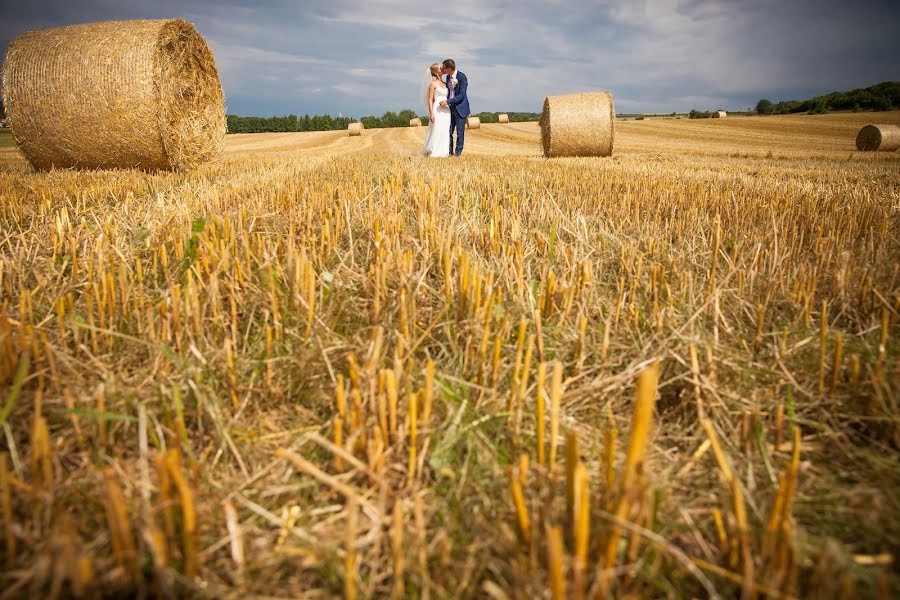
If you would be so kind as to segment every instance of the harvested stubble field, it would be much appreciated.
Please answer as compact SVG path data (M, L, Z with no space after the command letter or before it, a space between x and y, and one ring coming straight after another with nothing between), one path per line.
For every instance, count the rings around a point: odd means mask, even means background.
M900 156L854 151L855 133L871 114L618 123L615 155L608 159L542 159L537 124L485 125L467 135L466 157L441 161L416 157L426 129L368 130L356 139L344 132L229 136L222 162L188 174L126 172L31 172L14 149L0 149L0 505L2 516L0 597L42 597L136 593L206 597L673 597L888 597L897 591L896 562L900 546L898 360ZM878 122L900 123L900 113L882 113Z

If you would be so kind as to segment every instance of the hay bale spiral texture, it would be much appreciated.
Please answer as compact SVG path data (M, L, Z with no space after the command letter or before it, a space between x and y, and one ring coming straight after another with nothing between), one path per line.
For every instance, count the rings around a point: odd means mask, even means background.
M410 120L410 124L409 122L410 127L418 127L422 126L421 119L417 117Z
M858 133L856 140L856 146L859 151L896 151L900 146L900 126L885 124L872 124L862 127Z
M481 126L481 122L479 117L474 116L466 117L466 129L479 129Z
M3 63L3 98L14 137L24 155L36 169L63 168L129 168L186 170L216 157L223 148L226 126L224 98L212 51L191 24L183 20L136 20L93 23L25 32L10 44Z
M610 156L613 151L615 111L612 97L609 92L605 91L546 97L540 121L543 148L545 157Z
M498 122L502 124L509 123L509 118L508 114L503 113L505 114L499 114L498 118Z
M360 122L356 122L354 123L350 123L348 127L348 133L350 137L357 136L362 136L363 124Z
M711 116L711 118L723 118L727 117L727 113L726 111L718 110L720 111L715 111Z

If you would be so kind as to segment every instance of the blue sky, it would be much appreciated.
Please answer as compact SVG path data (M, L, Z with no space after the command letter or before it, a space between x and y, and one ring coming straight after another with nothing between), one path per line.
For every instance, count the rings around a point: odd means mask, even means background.
M695 109L744 109L763 96L777 101L900 79L900 2L777 0L613 0L592 2L575 0L513 0L401 1L325 0L256 2L249 0L134 0L22 1L0 0L0 49L25 30L98 20L183 17L195 24L214 51L230 113L249 115L324 113L358 116L418 107L420 85L429 63L451 57L469 77L472 107L476 111L539 111L545 95L600 89L612 90L618 112L665 112Z

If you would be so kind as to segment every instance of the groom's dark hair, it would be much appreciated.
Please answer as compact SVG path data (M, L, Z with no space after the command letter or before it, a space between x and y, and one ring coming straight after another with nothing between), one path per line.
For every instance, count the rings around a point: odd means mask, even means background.
M452 59L447 59L442 62L444 68L447 68L452 70L456 70L456 64L454 60Z

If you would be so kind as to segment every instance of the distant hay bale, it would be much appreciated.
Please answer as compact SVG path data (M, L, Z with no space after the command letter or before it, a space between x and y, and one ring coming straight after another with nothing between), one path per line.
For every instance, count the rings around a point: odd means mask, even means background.
M504 114L499 114L498 118L498 122L502 124L509 123L509 118L508 114L502 113Z
M356 122L354 123L350 123L348 127L348 132L350 137L357 136L361 136L362 132L364 128L363 124L360 122Z
M479 117L475 116L471 116L466 119L466 129L479 129L481 126L481 122Z
M540 123L543 148L545 157L602 156L611 156L613 149L615 112L612 96L608 91L545 97Z
M422 126L421 119L417 117L410 120L410 124L409 122L410 127L418 127Z
M727 117L727 115L726 111L718 110L720 111L716 111L711 114L711 118L723 118Z
M212 52L192 25L183 20L137 20L102 22L25 32L10 44L3 63L3 99L16 143L35 169L64 168L128 168L186 170L214 158L222 152L226 127L224 99Z
M871 124L863 127L859 132L856 139L856 146L859 151L896 151L900 146L900 126L885 124Z

